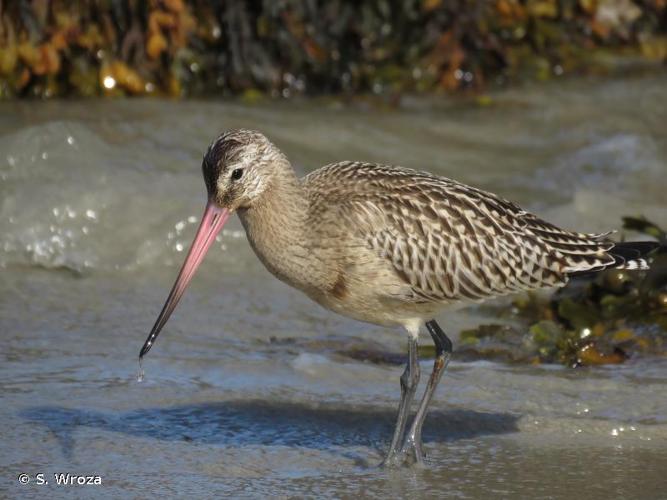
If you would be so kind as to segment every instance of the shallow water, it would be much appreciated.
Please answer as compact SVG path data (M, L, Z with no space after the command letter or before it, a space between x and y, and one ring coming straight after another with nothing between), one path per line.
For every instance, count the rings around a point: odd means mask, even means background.
M577 81L498 93L491 107L457 101L408 99L399 111L363 105L344 107L321 101L247 106L232 102L112 101L0 102L0 330L2 334L0 377L0 492L9 497L68 496L130 497L151 495L236 496L390 496L515 497L664 498L667 464L667 359L636 358L621 366L583 370L453 361L439 389L425 426L426 468L376 469L391 436L402 368L361 362L339 354L351 346L372 346L399 353L404 349L404 334L337 317L271 277L253 255L237 220L230 223L144 364L146 380L137 383L137 354L165 298L192 237L205 200L199 164L205 148L221 129L244 126L261 129L281 146L302 173L334 160L355 159L385 161L435 172L502 193L555 222L590 232L618 227L620 215L641 213L664 224L667 219L667 78L647 77L616 81ZM456 341L459 329L494 319L485 308L441 315L441 322ZM100 474L104 486L55 486L52 473ZM29 473L33 484L18 485L18 474ZM35 485L35 474L43 472L50 485ZM422 362L422 374L430 372L430 362Z

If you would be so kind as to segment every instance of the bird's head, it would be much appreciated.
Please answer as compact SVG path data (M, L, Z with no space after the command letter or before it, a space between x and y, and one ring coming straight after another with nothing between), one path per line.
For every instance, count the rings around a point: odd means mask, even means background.
M210 202L234 212L237 208L250 208L267 191L286 160L283 154L261 133L249 130L241 129L226 132L210 145L203 159L202 168Z
M205 255L230 215L236 210L247 209L258 203L273 184L276 177L284 174L284 169L289 168L289 164L283 154L265 136L258 132L240 129L223 133L209 148L203 160L202 169L208 193L208 201L197 232L181 270L165 303L140 353L141 358L150 350L160 332L179 301Z

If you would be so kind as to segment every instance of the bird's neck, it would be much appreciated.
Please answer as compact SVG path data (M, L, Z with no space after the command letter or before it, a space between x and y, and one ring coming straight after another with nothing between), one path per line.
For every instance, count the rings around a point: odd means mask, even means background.
M258 200L250 207L237 210L239 217L245 229L249 241L254 251L270 272L280 279L300 288L308 287L309 278L305 274L309 266L308 235L306 229L306 221L308 213L308 200L301 183L290 166L286 165L283 171L273 179L271 184Z

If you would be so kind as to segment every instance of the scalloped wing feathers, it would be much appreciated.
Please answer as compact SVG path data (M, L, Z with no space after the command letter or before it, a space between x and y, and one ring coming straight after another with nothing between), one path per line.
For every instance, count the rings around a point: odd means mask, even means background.
M335 208L336 216L380 256L388 260L397 274L410 288L414 302L452 302L477 300L519 291L566 284L569 274L600 270L619 263L609 252L615 245L602 234L587 234L565 231L523 210L515 204L490 193L441 177L408 169L358 162L343 162L325 166L305 177L304 182L310 197L311 216Z

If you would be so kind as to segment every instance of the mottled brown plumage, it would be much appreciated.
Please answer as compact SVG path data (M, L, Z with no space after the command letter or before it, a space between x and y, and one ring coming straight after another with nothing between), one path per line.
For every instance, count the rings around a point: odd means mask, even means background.
M237 129L221 135L209 148L202 164L209 202L193 245L176 282L142 350L141 357L148 352L217 233L231 213L238 213L252 248L269 271L332 311L360 320L387 326L401 325L409 332L408 366L401 379L402 395L395 432L385 463L390 464L410 450L415 460L421 461L421 426L430 400L449 359L451 343L432 317L445 308L524 290L564 285L571 275L593 272L609 267L646 268L642 255L651 249L652 243L616 244L604 234L586 234L562 230L498 196L443 177L404 168L360 162L341 162L325 166L299 179L284 154L261 133ZM411 428L404 440L406 420L419 379L416 348L419 329L425 324L437 347L434 368Z

